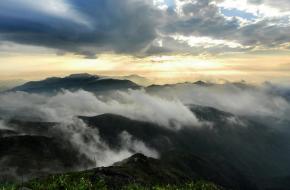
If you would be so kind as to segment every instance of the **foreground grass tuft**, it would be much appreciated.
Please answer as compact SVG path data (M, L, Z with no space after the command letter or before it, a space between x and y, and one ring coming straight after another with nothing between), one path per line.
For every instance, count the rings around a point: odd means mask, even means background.
M0 190L17 190L17 186L12 184L0 184Z
M84 173L81 175L74 173L70 174L57 175L51 176L45 179L36 179L29 182L25 184L25 188L26 187L32 190L110 190L110 189L104 180L100 179L93 178L92 174L88 173ZM203 181L199 181L190 183L181 185L161 185L145 186L138 184L133 183L123 187L117 189L124 190L223 190L214 184ZM0 190L18 190L20 186L6 184L4 185L0 185Z
M132 184L122 188L122 190L222 190L222 189L211 183L201 181L197 181L199 182L184 184L186 185L174 185L158 186L146 187L136 184Z

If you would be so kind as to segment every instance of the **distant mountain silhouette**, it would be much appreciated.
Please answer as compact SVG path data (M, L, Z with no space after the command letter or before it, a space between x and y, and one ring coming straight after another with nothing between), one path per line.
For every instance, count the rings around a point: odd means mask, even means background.
M149 79L138 75L127 75L129 76L124 76L112 77L114 78L124 80L129 80L139 85L146 86L150 85L154 82Z
M192 82L186 82L171 84L167 84L161 85L153 84L147 87L146 90L149 92L156 90L161 90L165 88L183 87L192 87L196 86L207 87L214 85L217 85L213 83L212 83L199 80L200 81Z
M188 88L197 87L205 87L222 86L233 86L237 87L241 89L248 89L253 88L255 87L250 84L246 84L248 83L241 81L243 82L229 82L220 84L218 83L204 82L206 81L198 80L200 81L191 82L187 82L171 84L158 85L154 84L147 87L146 90L150 92L151 91L158 90L162 90L165 88L171 88L173 89L177 87L184 87Z
M108 78L104 78L97 76L84 73L85 74L73 74L69 76L62 78L54 77L39 81L35 81L29 82L11 89L11 91L23 91L33 93L54 93L59 91L65 89L73 91L81 89L92 92L97 92L115 90L136 89L140 87L138 85L128 80L121 80Z

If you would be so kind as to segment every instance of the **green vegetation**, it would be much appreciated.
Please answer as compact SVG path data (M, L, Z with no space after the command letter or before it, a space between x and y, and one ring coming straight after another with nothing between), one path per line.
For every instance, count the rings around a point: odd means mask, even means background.
M93 181L89 178L90 176L88 172L84 177L76 178L78 174L68 175L60 175L52 176L46 179L40 180L34 180L24 185L26 187L33 190L110 190L105 181L100 179ZM145 186L137 184L132 184L124 186L119 188L122 190L223 190L212 183L201 181L197 181L199 182L194 182L183 185L161 185ZM4 185L0 185L0 190L17 190L20 186L11 185L8 184Z
M43 179L39 179L33 180L27 183L25 186L33 190L57 190L61 189L68 190L107 190L107 187L104 181L105 180L100 179L96 180L92 180L93 174L94 173L87 172L84 172L80 173L74 173L58 175L53 175L47 178Z
M17 190L17 186L12 184L0 184L0 190Z
M221 190L221 188L220 188L215 185L211 183L202 181L197 181L199 182L184 184L186 185L162 185L158 186L146 187L139 185L134 185L134 184L123 187L122 190Z

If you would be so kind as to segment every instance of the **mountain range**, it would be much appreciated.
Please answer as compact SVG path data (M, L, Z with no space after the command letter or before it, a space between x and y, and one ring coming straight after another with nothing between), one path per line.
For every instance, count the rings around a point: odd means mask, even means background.
M113 78L101 77L84 73L82 74L73 74L64 78L54 77L39 81L28 82L24 84L11 89L11 91L23 91L33 93L55 93L63 89L74 91L81 89L88 91L95 92L101 92L113 90L122 90L131 88L132 89L136 89L140 86L128 80L114 79Z
M58 173L77 172L80 176L89 171L92 178L102 177L112 189L134 182L144 185L161 184L182 184L192 181L204 180L211 182L224 189L251 190L289 189L290 163L289 120L275 117L266 117L233 113L210 106L188 103L184 105L196 118L203 125L192 124L176 129L170 126L165 126L161 123L145 120L136 119L119 114L108 113L92 115L76 115L68 124L57 121L30 120L25 117L7 117L3 113L0 125L0 181L16 181L20 179L27 181L37 177L43 179L52 174ZM172 85L153 85L144 88L130 81L105 78L84 74L78 74L62 78L51 78L35 82L29 82L5 92L10 93L21 91L28 93L45 93L49 96L63 90L76 91L80 89L92 92L96 95L112 91L133 89L152 94L166 94L169 98L170 91L183 88L190 89L195 87L210 88L214 86L234 86L234 89L253 89L257 88L243 83L225 84L220 85L199 81L192 83L184 83ZM114 156L114 161L105 167L101 167L100 163L106 162ZM175 107L165 110L166 113L175 112ZM168 125L175 125L177 121L173 119L168 122ZM46 109L42 104L41 109Z

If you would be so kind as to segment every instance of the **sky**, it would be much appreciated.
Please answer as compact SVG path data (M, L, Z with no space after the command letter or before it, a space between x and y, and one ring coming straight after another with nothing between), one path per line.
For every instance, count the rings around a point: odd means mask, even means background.
M13 80L17 79L36 80L52 76L63 76L73 73L87 72L94 74L111 76L130 75L135 74L149 78L159 83L171 83L196 80L233 81L245 80L254 83L266 81L290 82L290 0L284 0L88 0L84 1L74 0L1 0L0 8L0 80Z

